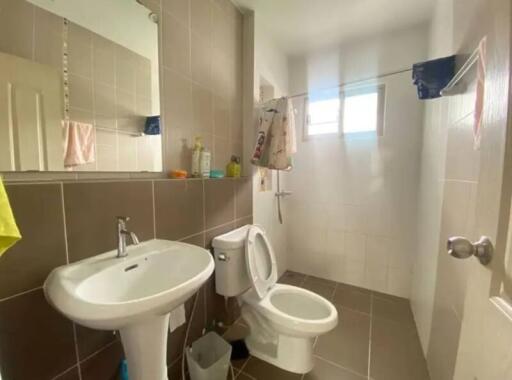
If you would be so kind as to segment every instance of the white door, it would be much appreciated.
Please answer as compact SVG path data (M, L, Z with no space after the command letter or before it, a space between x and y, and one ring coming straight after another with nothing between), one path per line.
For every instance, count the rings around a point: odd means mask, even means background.
M64 170L63 159L63 142L61 122L63 113L62 76L57 69L4 53L0 53L0 171L60 171Z
M494 244L494 252L491 263L485 267L475 258L470 258L467 290L454 379L459 380L512 380L512 239L507 237L512 228L509 228L512 187L512 141L510 83L511 6L510 1L492 0L487 3L492 19L487 30L487 67L483 129L476 209L476 232L478 236L488 236Z

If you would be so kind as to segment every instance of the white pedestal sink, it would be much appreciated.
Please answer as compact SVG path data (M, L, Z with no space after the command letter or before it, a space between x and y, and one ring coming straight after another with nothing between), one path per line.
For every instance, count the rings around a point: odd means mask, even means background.
M54 269L47 278L44 288L47 299L54 307L70 319L79 324L95 329L110 330L119 330L127 360L130 380L167 380L167 366L166 359L169 313L192 296L210 276L214 269L214 262L210 253L204 249L188 244L163 240L152 240L128 248L128 257L116 258L117 251L112 251L71 264Z

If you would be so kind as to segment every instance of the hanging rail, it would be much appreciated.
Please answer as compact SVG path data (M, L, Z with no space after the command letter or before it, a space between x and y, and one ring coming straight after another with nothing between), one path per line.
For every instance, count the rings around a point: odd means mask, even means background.
M135 132L119 129L111 128L99 127L95 127L96 130L104 131L108 132L124 134L129 135L135 137L139 137L144 136L144 133L140 132Z

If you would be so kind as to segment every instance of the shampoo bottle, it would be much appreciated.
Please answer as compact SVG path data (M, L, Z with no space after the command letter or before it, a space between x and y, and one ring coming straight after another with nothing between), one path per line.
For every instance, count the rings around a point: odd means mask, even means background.
M202 177L205 178L209 178L210 176L211 164L211 154L207 149L203 148L201 152L200 159L200 172Z
M191 176L194 177L200 177L201 175L200 165L201 159L201 154L204 148L203 147L202 142L200 137L196 137L193 151L192 156L192 165Z
M229 177L233 177L237 178L241 176L241 172L240 157L233 155L230 162L227 166L226 170L228 178Z

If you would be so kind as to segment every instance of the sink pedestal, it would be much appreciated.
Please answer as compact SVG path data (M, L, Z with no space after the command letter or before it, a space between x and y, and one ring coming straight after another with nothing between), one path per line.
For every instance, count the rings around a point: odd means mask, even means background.
M162 316L154 316L120 329L120 333L122 342L128 365L129 376L130 380L168 380L167 371L167 342L169 323L169 313Z

